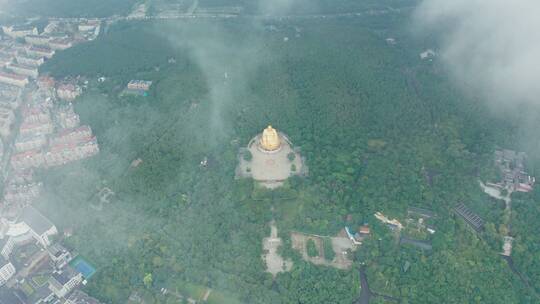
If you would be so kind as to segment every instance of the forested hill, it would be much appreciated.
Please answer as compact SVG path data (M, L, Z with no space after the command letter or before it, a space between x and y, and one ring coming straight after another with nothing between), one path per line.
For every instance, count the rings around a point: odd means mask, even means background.
M174 301L158 292L163 288L189 294L204 286L223 293L221 303L351 303L359 296L357 267L365 263L372 290L401 299L401 303L535 303L536 299L500 257L501 204L488 198L480 189L477 180L496 176L492 162L496 146L517 147L516 131L521 130L519 120L503 119L486 109L476 98L459 93L438 60L421 60L418 54L433 45L432 39L414 40L408 31L409 15L398 11L381 15L314 20L306 19L267 20L254 24L251 19L124 22L112 26L107 33L96 40L59 53L41 69L57 77L81 75L89 80L89 88L75 106L83 122L92 126L102 148L98 157L72 166L48 171L45 185L49 199L38 206L61 227L75 227L75 233L67 242L99 268L86 290L108 303L122 303L134 291L144 294L150 304ZM234 180L237 150L269 123L288 134L293 143L301 147L311 174L305 179L293 179L277 191L265 191L249 180ZM346 225L355 226L365 223L372 227L372 235L355 254L354 270L342 271L307 263L290 247L290 231L334 236ZM428 208L438 214L430 252L398 244L393 233L372 216L380 210L392 218L405 218L409 206ZM520 196L514 225L518 234L516 266L528 276L533 287L540 290L540 272L530 251L538 246L530 216L540 212L534 202L540 191ZM294 261L293 270L272 278L261 259L263 237L270 235L267 223L274 217L284 241L280 254ZM459 202L464 202L486 220L488 229L482 234L473 233L451 210ZM146 79L154 82L148 97L124 96L121 92L129 79ZM96 189L106 186L116 193L115 200L102 211L91 209ZM138 158L143 162L135 168L129 165ZM200 167L201 160L207 158L209 167ZM151 274L151 285L143 279Z

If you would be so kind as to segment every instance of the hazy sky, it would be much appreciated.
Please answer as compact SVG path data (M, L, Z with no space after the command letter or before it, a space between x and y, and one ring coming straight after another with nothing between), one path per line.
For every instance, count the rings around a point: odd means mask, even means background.
M442 38L440 54L443 61L459 82L481 93L484 99L496 105L504 104L531 103L540 104L540 33L540 0L423 0L416 12L415 17L416 23L421 30L440 34Z

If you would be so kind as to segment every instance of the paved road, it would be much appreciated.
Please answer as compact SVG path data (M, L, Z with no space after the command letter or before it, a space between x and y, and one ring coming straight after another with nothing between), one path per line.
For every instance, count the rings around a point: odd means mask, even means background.
M365 266L361 266L359 270L360 277L361 289L360 296L355 303L356 304L369 304L371 298L376 297L380 297L388 301L392 301L398 303L401 301L397 298L377 293L374 292L370 290L366 273L365 272Z
M370 299L373 295L369 287L367 276L365 273L365 267L363 266L359 269L361 288L360 297L357 301L356 304L369 304Z

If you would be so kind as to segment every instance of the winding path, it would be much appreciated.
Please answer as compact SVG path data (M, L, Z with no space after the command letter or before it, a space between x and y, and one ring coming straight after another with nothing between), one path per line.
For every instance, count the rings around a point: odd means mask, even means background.
M356 304L369 304L371 298L374 297L380 297L388 301L393 301L399 303L401 301L397 298L382 294L376 293L370 290L368 281L367 276L365 272L365 266L361 266L359 270L360 277L361 289L360 296L355 303Z

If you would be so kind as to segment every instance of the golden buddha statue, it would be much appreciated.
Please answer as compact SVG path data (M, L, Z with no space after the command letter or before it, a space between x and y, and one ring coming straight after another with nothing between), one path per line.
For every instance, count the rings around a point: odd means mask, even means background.
M281 145L280 139L277 131L269 125L265 130L264 128L262 135L260 139L260 145L263 150L270 151L275 151L279 149Z

